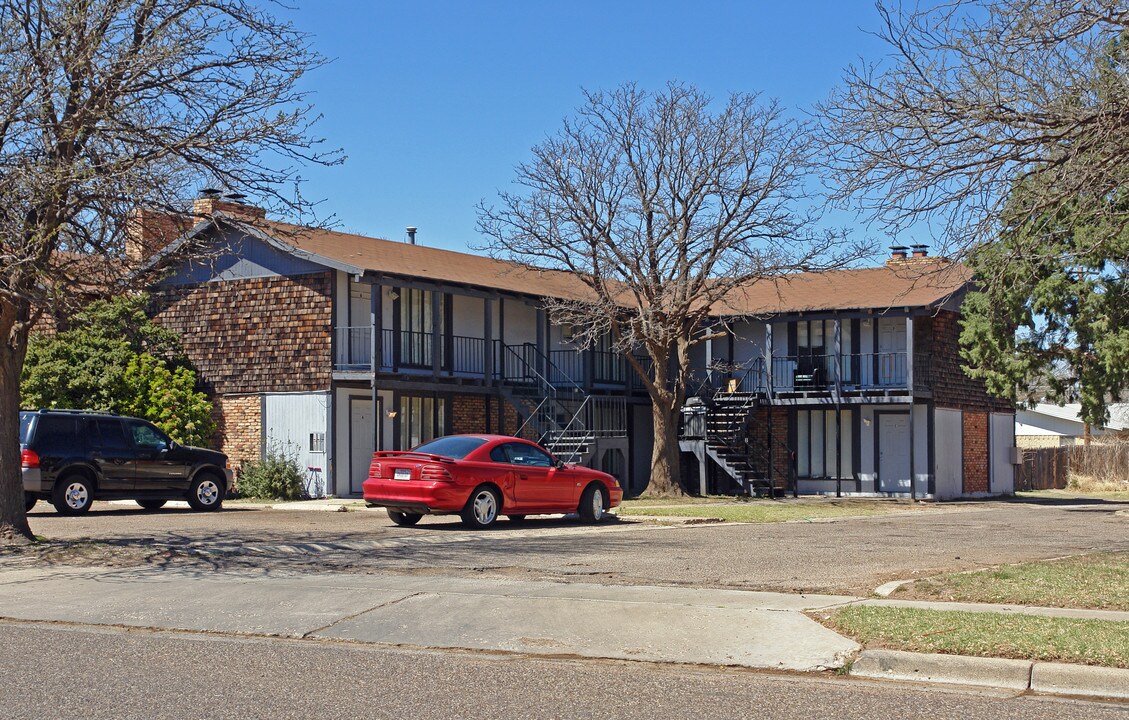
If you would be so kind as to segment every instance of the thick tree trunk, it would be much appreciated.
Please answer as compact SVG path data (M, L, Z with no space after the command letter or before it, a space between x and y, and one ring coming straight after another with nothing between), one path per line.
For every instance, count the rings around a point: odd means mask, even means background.
M34 540L26 517L21 472L19 441L20 377L27 348L26 309L13 304L6 298L0 298L0 544L21 544Z
M678 423L676 411L670 410L668 403L652 402L654 434L650 482L646 489L649 494L664 496L685 496L680 480L680 452L678 442Z

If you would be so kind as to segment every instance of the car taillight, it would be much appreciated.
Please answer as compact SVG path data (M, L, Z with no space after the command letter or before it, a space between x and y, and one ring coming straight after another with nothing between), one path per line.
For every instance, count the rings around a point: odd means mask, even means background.
M422 481L441 482L449 482L454 480L447 468L442 465L434 464L426 464L421 467L420 472L420 478Z
M21 467L31 469L40 467L40 458L34 451L27 449L21 450Z
M381 471L381 467L380 463L374 460L370 464L369 472L368 473L368 477L373 478L380 478Z

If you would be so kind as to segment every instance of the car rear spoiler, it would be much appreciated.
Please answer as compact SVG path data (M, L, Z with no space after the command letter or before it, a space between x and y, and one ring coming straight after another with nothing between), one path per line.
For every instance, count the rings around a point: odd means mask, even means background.
M455 459L428 453L408 451L377 451L373 453L373 459L384 458L407 457L421 458L436 462L454 463Z

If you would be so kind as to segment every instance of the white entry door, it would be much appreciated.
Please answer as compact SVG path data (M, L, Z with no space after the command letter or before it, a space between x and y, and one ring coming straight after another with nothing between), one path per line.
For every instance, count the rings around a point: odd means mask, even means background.
M349 473L351 494L360 495L363 491L362 484L366 478L374 449L373 442L373 425L374 419L371 399L350 398L350 457Z
M879 457L878 468L878 484L880 492L909 492L911 488L909 417L906 413L890 414L884 413L878 415L878 453Z

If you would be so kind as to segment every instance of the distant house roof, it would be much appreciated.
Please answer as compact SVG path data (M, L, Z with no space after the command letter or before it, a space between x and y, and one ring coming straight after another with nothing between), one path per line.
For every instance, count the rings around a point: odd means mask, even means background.
M1046 435L1081 436L1084 432L1084 423L1080 418L1081 406L1078 402L1061 406L1048 403L1038 403L1035 407L1016 411L1016 435ZM1109 422L1100 428L1093 428L1097 432L1117 432L1129 429L1129 403L1116 403L1109 406L1110 416Z

